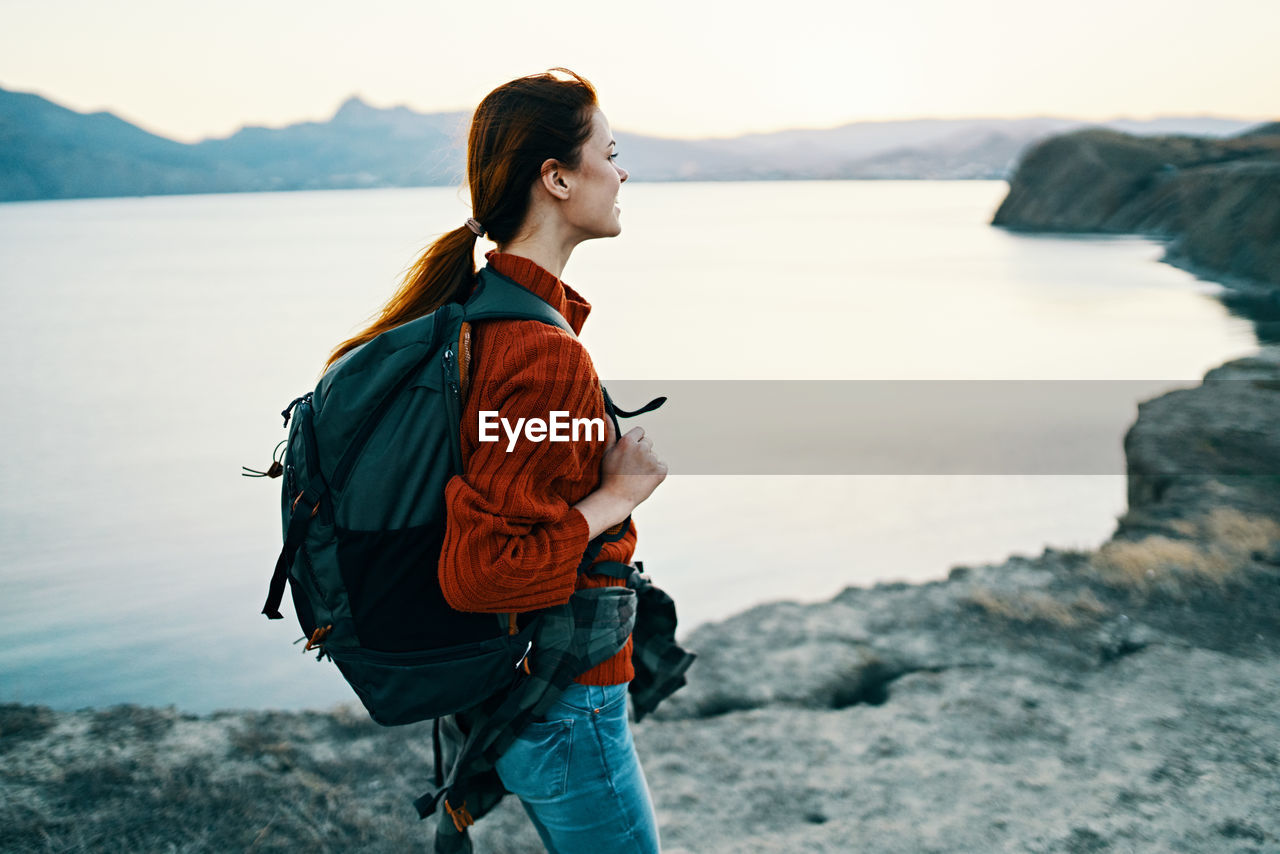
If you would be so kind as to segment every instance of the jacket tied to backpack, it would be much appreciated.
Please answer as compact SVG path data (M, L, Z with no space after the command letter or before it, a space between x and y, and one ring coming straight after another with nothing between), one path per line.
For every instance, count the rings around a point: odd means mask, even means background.
M606 571L628 571L626 587L591 588L575 592L568 603L541 612L534 643L542 652L534 661L532 674L504 697L495 697L475 708L435 721L435 785L414 803L424 820L439 809L434 848L435 854L470 854L472 848L466 828L497 805L507 793L494 769L497 761L528 722L543 717L576 675L613 655L631 634L636 675L628 687L636 722L641 720L664 699L686 683L685 673L696 657L675 643L676 614L673 600L644 576L642 562L633 565L613 564Z

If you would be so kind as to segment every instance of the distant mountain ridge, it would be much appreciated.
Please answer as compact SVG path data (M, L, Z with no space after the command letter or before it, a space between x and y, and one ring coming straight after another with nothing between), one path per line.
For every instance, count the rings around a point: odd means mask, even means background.
M463 181L465 141L469 112L420 113L403 106L377 109L355 95L345 100L329 120L296 123L281 128L245 127L227 137L187 144L149 133L107 112L78 113L38 95L0 89L0 201L164 194L455 185ZM809 180L840 179L1007 179L1025 148L1049 135L1093 125L1079 120L1045 117L1022 119L965 119L859 122L829 129L790 130L720 139L680 140L616 131L623 162L637 181ZM1135 133L1174 133L1219 136L1241 133L1257 123L1229 119L1170 117L1143 122L1119 119L1100 126Z

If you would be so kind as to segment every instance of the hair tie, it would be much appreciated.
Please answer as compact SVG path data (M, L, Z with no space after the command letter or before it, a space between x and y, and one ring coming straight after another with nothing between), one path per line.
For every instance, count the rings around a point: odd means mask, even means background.
M485 232L484 227L474 217L468 217L465 223L466 227L472 231L477 237L483 237Z

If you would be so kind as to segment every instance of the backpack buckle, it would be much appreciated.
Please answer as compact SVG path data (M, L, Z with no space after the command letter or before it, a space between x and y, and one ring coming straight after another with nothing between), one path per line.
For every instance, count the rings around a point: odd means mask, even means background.
M321 647L324 640L333 628L331 624L323 627L318 627L314 630L303 649L304 653Z
M456 829L459 833L463 833L467 827L472 825L476 822L467 809L465 799L459 807L455 808L451 806L446 797L444 804L446 811L451 818Z

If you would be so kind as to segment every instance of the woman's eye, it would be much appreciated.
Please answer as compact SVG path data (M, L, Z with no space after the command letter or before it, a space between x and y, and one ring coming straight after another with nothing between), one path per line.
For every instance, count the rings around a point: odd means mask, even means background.
M616 152L611 154L610 153L609 157L611 160L617 158L618 154Z

